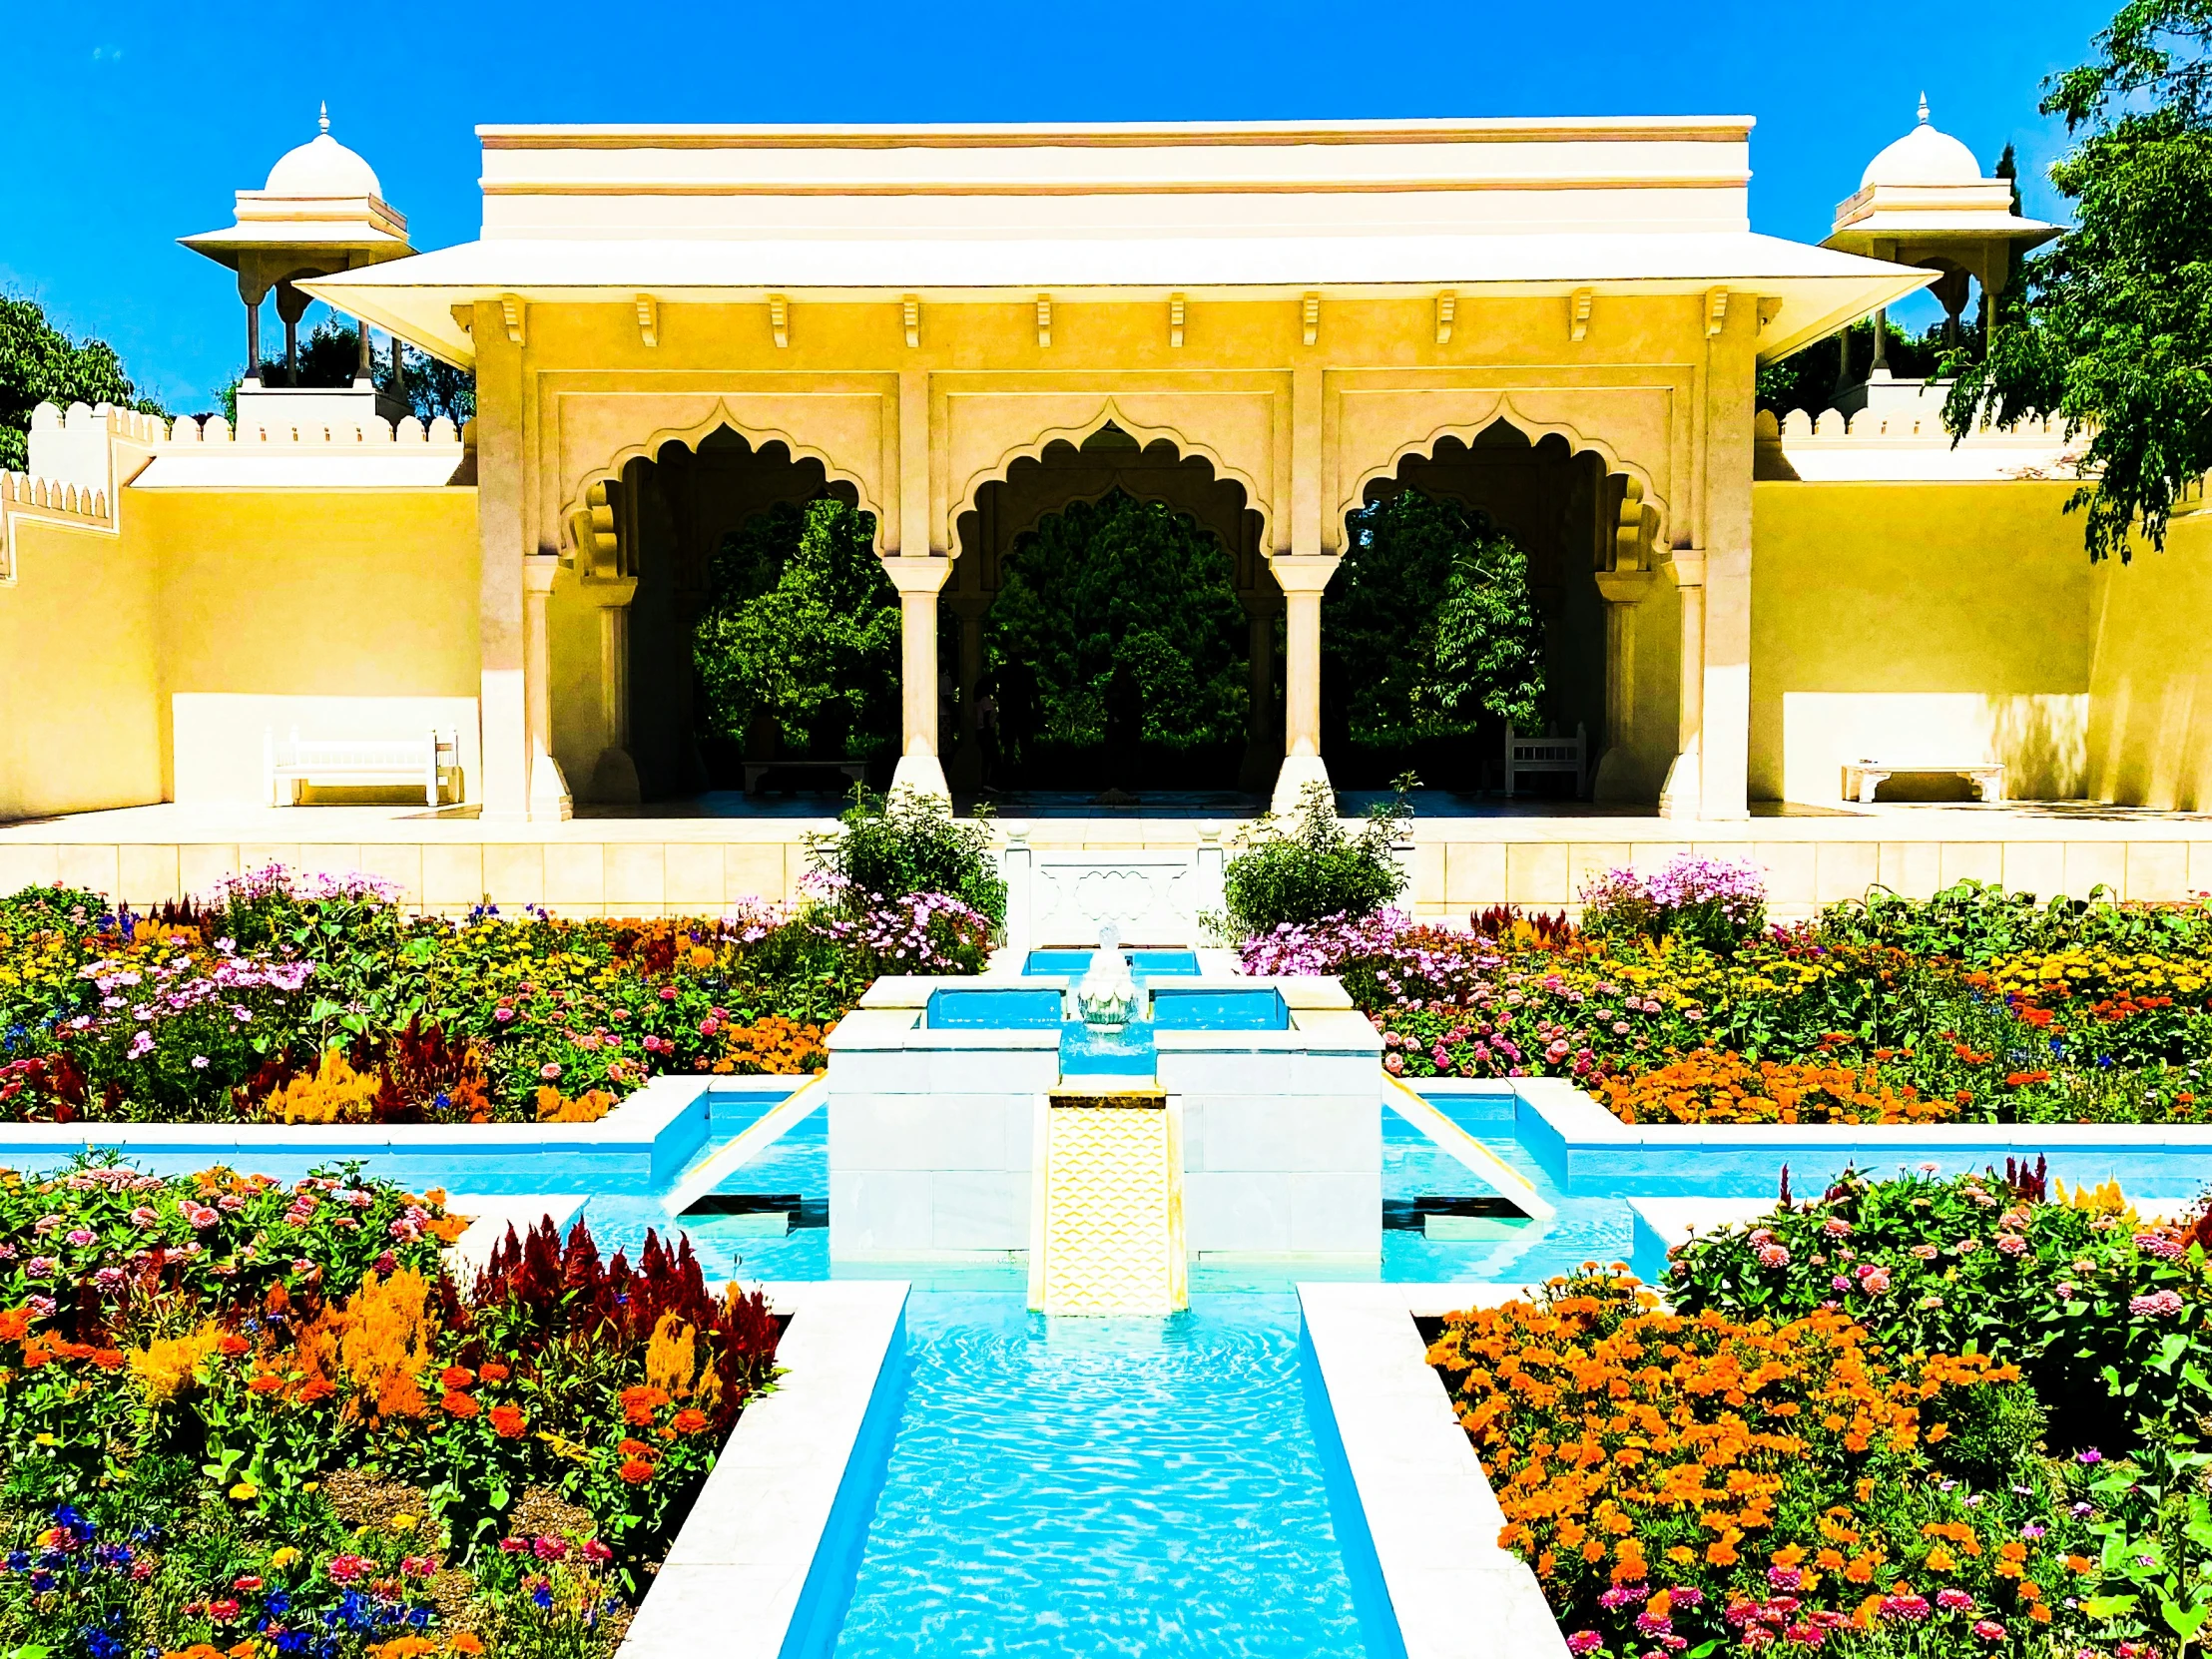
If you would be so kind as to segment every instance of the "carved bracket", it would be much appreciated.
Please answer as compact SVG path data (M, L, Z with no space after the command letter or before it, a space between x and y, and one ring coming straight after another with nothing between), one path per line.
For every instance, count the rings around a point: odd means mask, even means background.
M1569 324L1570 340L1580 343L1586 339L1594 302L1594 288L1583 287L1574 290L1569 299Z
M1706 298L1706 310L1705 333L1708 338L1716 337L1724 330L1731 292L1725 288L1715 288L1708 291Z
M905 345L909 348L918 348L920 341L920 318L921 308L918 296L910 293L902 296L901 305L902 322Z
M790 329L790 303L787 295L771 293L768 297L770 323L775 345L779 348L788 348Z
M653 295L641 293L635 298L637 322L642 342L646 347L658 347L658 304Z
M1317 292L1309 292L1302 299L1303 343L1308 346L1317 345L1321 310L1321 295Z
M500 302L506 335L510 343L521 347L525 341L526 303L521 297L511 294L501 295Z
M1169 335L1171 348L1183 348L1185 335L1186 297L1180 293L1174 293L1169 296Z
M1456 308L1456 293L1450 289L1438 294L1435 303L1435 342L1440 345L1450 344L1454 325Z
M1038 344L1042 349L1051 346L1052 302L1049 293L1040 293L1036 296L1035 311Z

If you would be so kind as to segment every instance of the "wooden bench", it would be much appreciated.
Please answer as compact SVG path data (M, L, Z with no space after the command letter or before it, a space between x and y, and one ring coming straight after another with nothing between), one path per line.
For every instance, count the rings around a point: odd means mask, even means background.
M863 761L806 760L744 762L744 791L748 798L759 793L762 780L770 774L783 773L816 774L836 774L852 785L864 784L867 763Z
M1887 763L1864 759L1844 767L1844 798L1863 804L1874 804L1880 783L1896 775L1961 776L1974 785L1981 802L2003 802L2005 766L2001 763L1923 764L1919 763Z
M265 783L273 806L298 806L300 787L305 784L352 787L379 785L420 785L428 808L439 806L441 782L459 777L458 734L429 731L420 736L403 738L302 739L294 726L287 740L278 740L274 728L265 728Z
M1508 796L1515 794L1517 776L1525 774L1568 774L1575 778L1574 796L1579 799L1586 795L1588 776L1588 746L1585 727L1579 723L1573 738L1519 735L1508 723L1504 751L1504 793Z

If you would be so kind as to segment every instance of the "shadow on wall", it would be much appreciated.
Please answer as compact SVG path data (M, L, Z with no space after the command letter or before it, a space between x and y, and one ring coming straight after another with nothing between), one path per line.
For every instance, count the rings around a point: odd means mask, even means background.
M2165 810L2196 811L2212 806L2212 667L2203 644L2212 630L2212 517L2200 515L2173 521L2165 551L2138 550L2130 564L2107 563L2096 571L2093 596L2094 637L2088 741L2087 792L2095 799Z

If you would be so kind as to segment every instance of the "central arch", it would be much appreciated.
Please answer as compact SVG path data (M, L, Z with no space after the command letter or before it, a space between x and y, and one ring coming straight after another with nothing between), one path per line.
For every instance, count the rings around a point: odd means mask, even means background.
M988 731L993 715L1018 719L1029 707L1035 664L1018 641L985 626L1009 584L1032 606L1038 597L1027 564L1066 556L1066 537L1110 532L1123 559L1143 551L1127 544L1128 536L1154 537L1169 564L1190 558L1196 533L1222 561L1212 572L1181 564L1198 612L1217 611L1214 646L1203 627L1189 639L1192 672L1219 677L1224 651L1242 659L1238 753L1205 760L1194 745L1147 746L1141 767L1151 787L1263 790L1271 779L1280 751L1275 638L1282 598L1267 570L1265 520L1238 479L1224 476L1204 453L1186 453L1172 437L1134 432L1107 418L1074 436L1050 433L1005 460L1000 477L984 479L955 522L955 560L941 603L942 722L948 726L949 779L963 793L996 781L1025 787L1096 788L1069 771L1071 757L1032 747L1024 767L1011 764L1025 734ZM1173 633L1199 625L1198 615L1162 615L1159 623ZM1008 762L991 777L994 755ZM1131 623L1118 603L1119 626Z

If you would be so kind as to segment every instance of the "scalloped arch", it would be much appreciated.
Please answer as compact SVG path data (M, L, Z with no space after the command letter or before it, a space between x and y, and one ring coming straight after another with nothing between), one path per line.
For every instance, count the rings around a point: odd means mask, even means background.
M1495 405L1483 417L1440 424L1425 437L1400 445L1384 463L1361 473L1338 510L1338 522L1364 505L1369 484L1395 477L1399 465L1409 456L1430 457L1441 441L1451 437L1470 446L1479 433L1502 419L1534 443L1549 435L1560 435L1575 453L1597 453L1609 472L1621 473L1636 479L1642 487L1644 503L1658 512L1658 539L1665 540L1669 503L1656 489L1655 478L1643 465L1620 455L1607 440L1586 434L1570 423L1538 421L1515 408L1510 393L1501 392Z
M827 451L805 443L783 428L742 420L723 399L718 399L711 414L689 425L662 427L639 443L622 447L607 464L590 468L574 481L559 517L564 543L571 537L568 527L595 483L618 481L630 460L654 458L668 443L677 442L696 452L702 439L725 426L746 440L756 453L772 442L784 445L794 461L812 460L823 466L828 480L845 483L854 491L859 509L872 514L874 549L879 556L884 552L884 515L880 504L872 499L865 480L858 474L838 466Z
M1250 473L1231 465L1219 451L1174 427L1142 425L1122 414L1112 396L1106 397L1098 414L1085 422L1046 429L1030 442L1003 452L994 463L973 473L954 496L944 528L946 546L957 556L957 526L960 515L975 508L977 493L985 483L1006 480L1010 467L1020 459L1040 460L1045 449L1057 441L1077 447L1109 422L1136 439L1140 448L1163 439L1175 445L1180 455L1206 459L1218 480L1235 481L1245 492L1246 510L1258 512L1263 520L1262 547L1270 545L1267 538L1273 522L1265 493Z
M1045 519L1078 502L1095 503L1117 488L1141 501L1156 502L1195 519L1203 526L1220 534L1219 527L1211 524L1198 510L1164 492L1135 489L1118 479L1104 490L1067 496L1055 504L1041 506L1024 523L1011 523L1001 518L999 534L1009 539L1035 529ZM1225 479L1217 472L1205 487L1211 488L1236 480ZM1249 495L1246 504L1238 509L1240 513L1261 511L1250 504ZM1224 547L1230 557L1236 557L1236 545ZM962 516L975 510L972 505L962 509ZM1185 459L1202 458L1192 454Z

